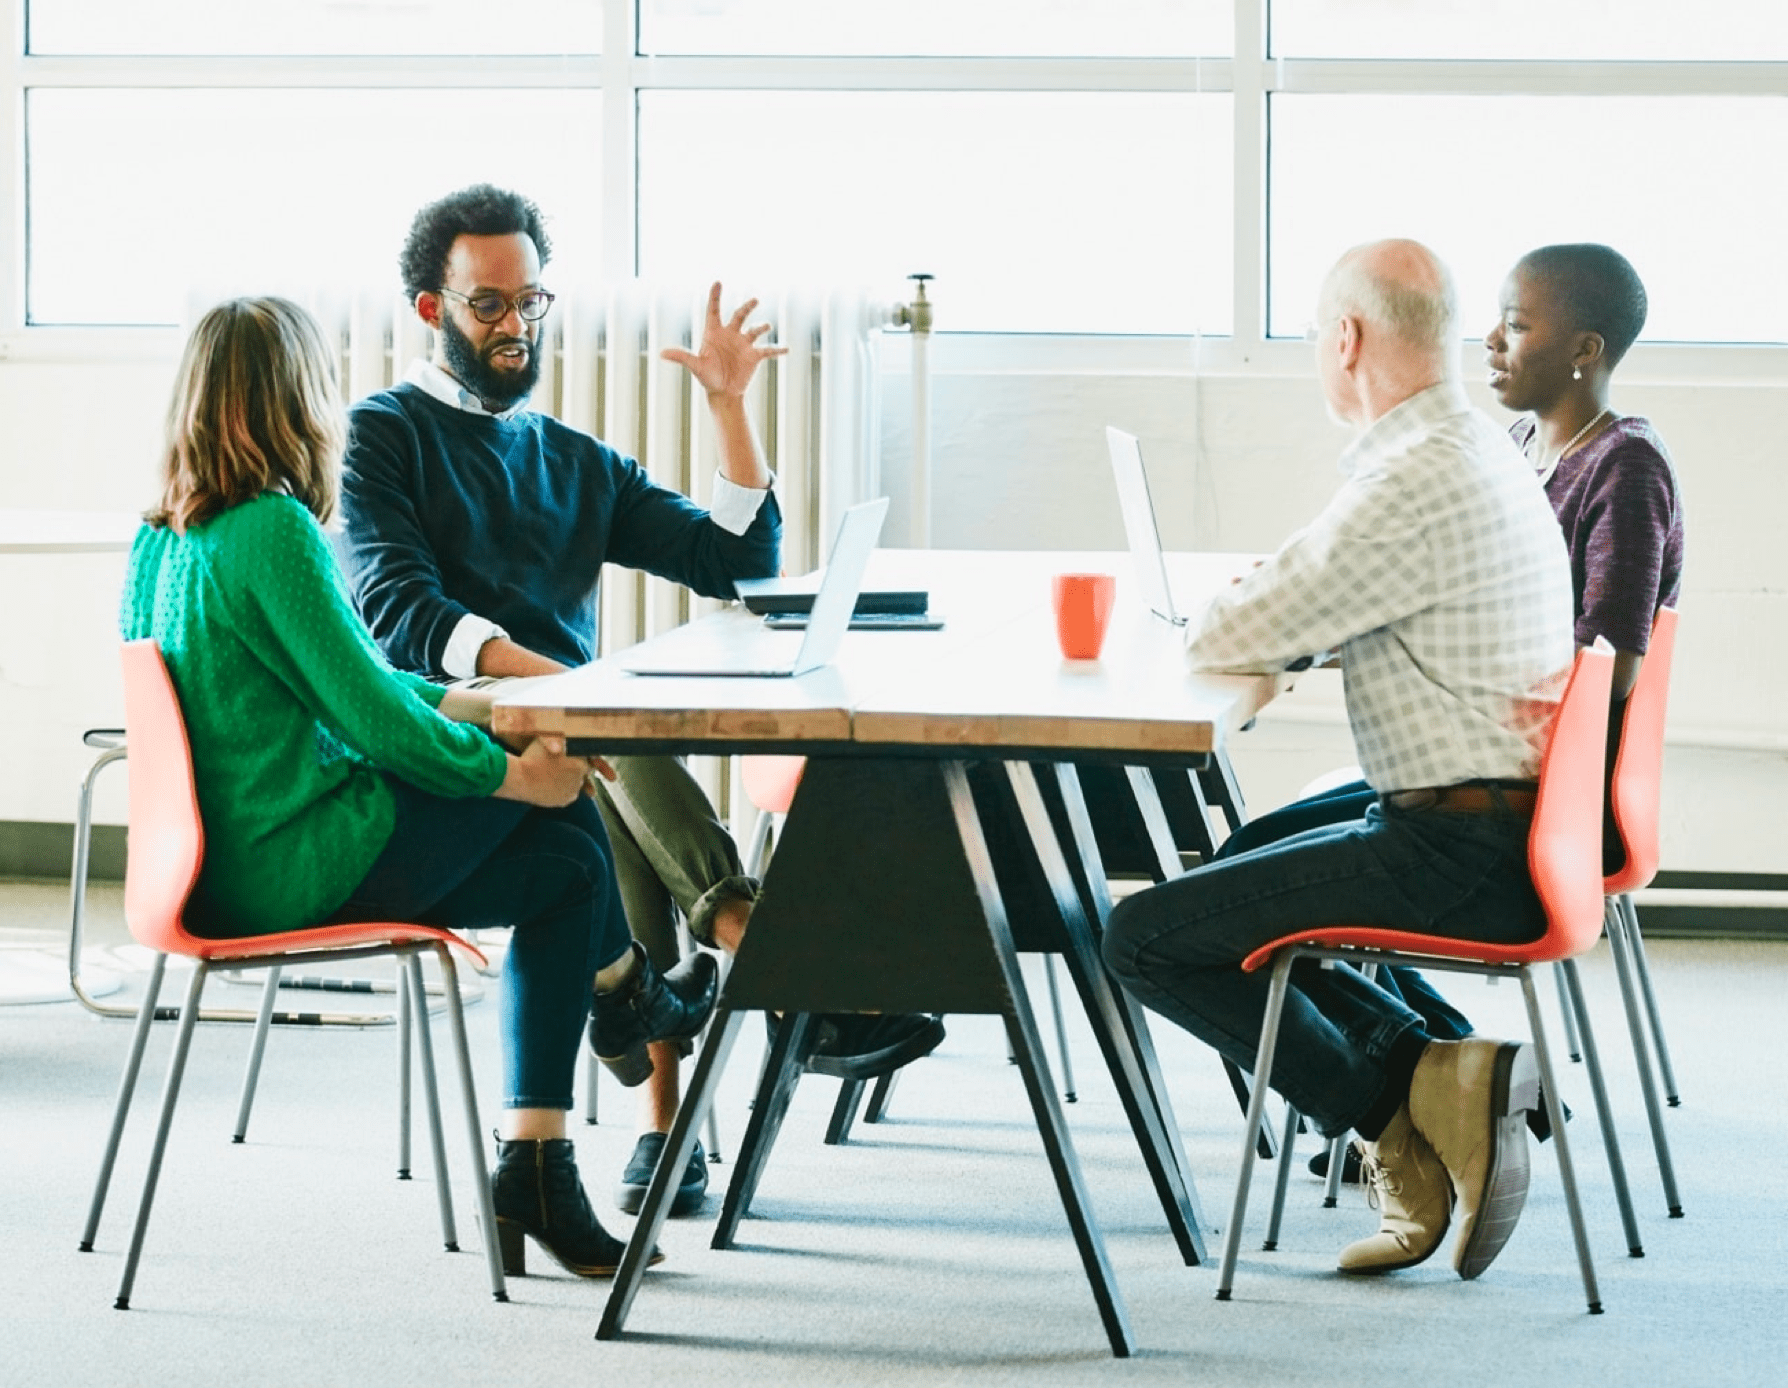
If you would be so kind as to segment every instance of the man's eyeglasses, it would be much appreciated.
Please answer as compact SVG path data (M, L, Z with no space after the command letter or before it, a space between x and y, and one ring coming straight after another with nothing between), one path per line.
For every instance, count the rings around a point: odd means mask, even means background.
M512 298L494 290L485 290L469 296L443 287L437 292L464 302L478 322L489 325L500 322L512 308L524 322L537 322L545 317L555 299L552 293L542 290L526 290Z

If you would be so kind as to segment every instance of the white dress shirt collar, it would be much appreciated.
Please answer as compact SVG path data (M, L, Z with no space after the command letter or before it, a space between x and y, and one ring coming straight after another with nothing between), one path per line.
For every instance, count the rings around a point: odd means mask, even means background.
M416 386L432 397L450 406L472 414L508 420L527 409L529 399L527 395L500 412L488 411L479 397L444 369L427 359L418 358L412 361L406 373L405 381Z

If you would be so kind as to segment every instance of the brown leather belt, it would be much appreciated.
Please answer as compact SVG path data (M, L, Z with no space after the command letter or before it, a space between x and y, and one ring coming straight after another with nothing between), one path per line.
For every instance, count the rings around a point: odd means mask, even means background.
M1427 810L1444 813L1504 813L1531 816L1537 800L1537 788L1531 787L1470 784L1417 788L1388 793L1381 799L1398 810Z

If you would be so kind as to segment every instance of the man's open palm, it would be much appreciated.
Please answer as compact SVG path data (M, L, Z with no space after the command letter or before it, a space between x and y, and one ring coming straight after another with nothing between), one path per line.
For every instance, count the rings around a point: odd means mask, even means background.
M679 347L663 348L661 358L685 366L709 395L743 396L762 360L787 353L787 347L760 345L760 339L771 331L768 323L746 328L745 322L757 305L757 298L748 299L723 323L720 312L722 285L717 281L711 288L699 351L694 353Z

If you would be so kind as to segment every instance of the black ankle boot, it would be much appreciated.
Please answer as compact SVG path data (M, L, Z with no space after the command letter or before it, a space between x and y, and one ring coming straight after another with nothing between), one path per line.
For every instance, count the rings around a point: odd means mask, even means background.
M613 991L595 993L589 1032L590 1048L623 1086L636 1087L652 1074L653 1065L646 1048L649 1042L690 1039L702 1029L713 1009L717 997L718 971L713 955L698 951L661 976L638 942L632 944L637 966L629 981Z
M566 1270L583 1277L607 1277L615 1274L625 1251L625 1243L609 1234L597 1219L583 1189L575 1163L573 1143L568 1139L497 1141L498 1165L491 1176L498 1237L505 1276L523 1276L526 1272L524 1235L532 1238ZM655 1248L649 1262L662 1261L662 1254Z

